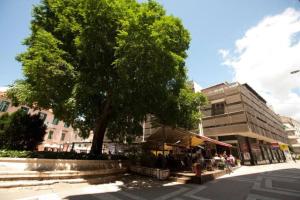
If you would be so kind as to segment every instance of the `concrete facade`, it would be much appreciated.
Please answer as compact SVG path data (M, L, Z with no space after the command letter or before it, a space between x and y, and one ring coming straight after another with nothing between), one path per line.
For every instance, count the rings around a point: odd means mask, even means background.
M293 150L296 154L300 155L300 122L297 121L289 117L281 116L282 124L283 122L284 129L287 135L288 141L288 143Z
M202 108L204 116L202 121L205 136L211 137L233 145L233 153L242 160L242 164L264 164L284 161L285 157L283 153L279 148L279 144L287 144L287 139L280 117L269 108L266 101L254 90L247 84L230 83L223 83L201 90L208 98L209 104Z

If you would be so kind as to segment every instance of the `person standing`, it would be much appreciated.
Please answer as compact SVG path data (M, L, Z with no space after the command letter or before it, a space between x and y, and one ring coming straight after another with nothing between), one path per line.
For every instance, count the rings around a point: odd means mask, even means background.
M292 154L292 158L295 163L296 163L296 154Z

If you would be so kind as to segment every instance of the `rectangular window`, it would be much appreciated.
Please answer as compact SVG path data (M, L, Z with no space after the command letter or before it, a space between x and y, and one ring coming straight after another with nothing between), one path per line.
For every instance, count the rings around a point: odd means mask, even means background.
M47 116L48 115L42 112L39 112L39 118L44 121L45 121L45 120Z
M49 131L48 135L48 139L52 139L53 137L53 131Z
M7 101L3 101L5 100L1 101L0 102L0 112L6 112L8 108L10 103Z
M27 107L22 106L21 109L23 112L28 113L29 112L29 108Z
M59 123L59 119L54 117L52 123L52 124L57 125Z
M59 140L64 141L65 137L65 133L62 133L61 135L61 139Z
M224 103L215 103L217 104L212 104L212 115L220 115L225 113L225 111L224 107L225 107Z

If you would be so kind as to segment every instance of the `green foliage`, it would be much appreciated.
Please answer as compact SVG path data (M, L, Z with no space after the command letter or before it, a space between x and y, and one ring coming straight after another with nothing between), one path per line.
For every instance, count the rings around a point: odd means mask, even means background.
M189 128L195 125L195 119L199 117L198 111L188 113L195 107L192 103L196 97L183 91L187 77L185 65L186 51L189 47L190 37L188 32L183 26L179 18L166 15L162 6L151 0L142 4L132 0L43 0L41 4L34 7L31 25L32 34L23 42L27 47L26 51L16 58L22 63L25 79L17 81L8 92L15 104L24 103L47 109L51 108L56 116L81 130L81 136L87 136L92 129L94 133L92 152L99 153L105 131L109 134L110 138L123 141L125 137L130 141L137 135L141 135L141 123L147 114L152 114L159 117L163 121L172 124L178 123ZM182 113L193 121L191 122L176 119ZM173 112L173 108L178 110L180 104L180 111ZM190 99L184 100L185 96Z
M158 125L163 124L172 126L176 126L190 130L197 130L202 116L201 113L200 108L207 103L207 98L201 93L195 92L191 89L190 85L187 84L181 89L178 97L171 97L168 101L164 103L164 107L156 113L157 118L154 122L154 127L157 122Z
M21 150L34 150L43 140L46 133L46 127L44 124L43 120L40 119L38 115L32 115L28 114L21 110L18 110L17 112L10 114L12 115L5 114L0 117L0 148L4 149Z
M109 159L107 154L98 155L96 156L83 153L69 152L46 152L26 151L6 150L0 150L0 157L22 158L32 158L51 159L67 159L86 160L105 160ZM122 159L123 160L127 159L127 157L120 155L111 155L111 159L114 160Z
M226 169L225 168L225 163L223 162L219 162L218 164L218 168L222 170Z
M180 94L178 100L178 114L176 115L181 116L178 119L177 124L181 127L183 127L190 130L193 129L198 129L198 126L200 122L202 116L200 110L201 106L204 106L207 102L207 98L201 93L197 92L193 92L191 88L187 87L183 89L181 89Z
M8 150L0 150L0 157L4 157L19 158L28 158L30 157L30 153L32 153L28 151L24 151Z

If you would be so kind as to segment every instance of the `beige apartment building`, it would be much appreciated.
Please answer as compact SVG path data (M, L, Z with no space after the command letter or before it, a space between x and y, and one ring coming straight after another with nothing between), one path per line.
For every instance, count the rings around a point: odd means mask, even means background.
M204 135L233 145L232 154L241 159L242 164L248 165L273 163L286 161L283 151L279 149L280 144L287 144L287 139L280 117L269 108L265 99L264 99L253 89L248 84L232 83L225 82L202 90L203 93L208 97L209 103L208 105L202 108L204 116L202 120ZM221 153L224 149L219 149L217 153Z
M293 152L299 155L300 155L300 122L297 121L289 117L281 116L281 118L284 128L285 131L288 139L288 143L290 147L291 147Z
M18 109L22 109L27 112L31 114L39 114L41 118L44 122L47 127L46 133L42 144L38 146L38 151L62 151L66 152L74 151L78 153L89 153L91 149L93 135L92 131L88 138L84 139L79 136L79 132L64 122L56 118L51 110L35 110L26 106L20 106L16 107L12 105L11 101L6 97L5 92L0 92L0 115L6 113L12 113L18 110ZM128 147L123 144L110 141L107 137L105 137L102 152L105 153L111 152L113 154L118 154L123 152Z
M74 130L71 126L56 118L55 117L51 110L35 110L26 106L20 106L16 107L12 105L11 101L6 97L5 92L0 92L0 115L6 113L12 113L18 110L18 109L22 109L27 112L31 114L39 114L40 118L45 121L44 122L47 128L43 143L39 145L37 150L42 151L75 151L79 153L82 152L89 152L91 147L92 133L89 138L85 139L81 138L78 134L78 131Z

